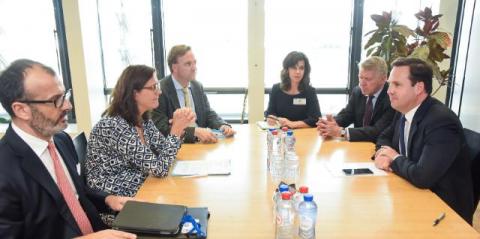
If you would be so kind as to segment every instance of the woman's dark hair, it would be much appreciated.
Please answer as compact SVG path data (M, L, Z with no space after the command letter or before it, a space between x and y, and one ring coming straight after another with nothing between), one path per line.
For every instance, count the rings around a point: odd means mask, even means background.
M299 87L299 91L301 92L307 88L310 84L310 73L311 69L309 61L307 57L304 53L296 51L292 51L287 55L283 61L283 68L281 72L281 84L280 86L282 90L286 91L290 90L291 86L291 79L289 78L289 74L288 69L291 67L295 67L295 66L298 62L303 60L305 64L304 75L298 87Z
M139 111L135 99L135 93L142 90L148 80L150 80L155 72L154 68L144 65L131 65L124 69L113 90L111 97L111 102L109 106L103 114L111 117L116 116L120 116L126 120L130 125L137 126L141 125L142 121L150 118L149 112L145 112L139 119L138 115Z
M392 63L392 67L409 66L409 78L413 87L417 82L423 82L426 91L429 96L432 91L432 82L433 72L431 67L424 61L420 59L416 58L406 58L402 57L397 59Z

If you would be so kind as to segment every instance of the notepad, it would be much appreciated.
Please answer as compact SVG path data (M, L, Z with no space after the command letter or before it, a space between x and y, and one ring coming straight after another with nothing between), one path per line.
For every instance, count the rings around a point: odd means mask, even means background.
M273 125L273 126L268 124L266 121L257 121L256 123L259 128L263 130L266 130L271 128L275 129L279 128L279 126Z
M218 175L227 175L231 174L231 160L226 158L221 159L217 159L197 160L177 160L173 168L171 175L174 176L195 176Z

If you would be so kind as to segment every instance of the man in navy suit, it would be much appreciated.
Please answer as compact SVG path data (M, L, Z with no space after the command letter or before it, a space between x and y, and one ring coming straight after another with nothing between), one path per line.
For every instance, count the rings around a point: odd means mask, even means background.
M152 118L159 130L165 135L169 134L171 125L170 122L176 109L184 107L190 107L195 113L197 118L195 124L185 128L184 143L192 143L198 141L202 143L217 143L217 138L211 129L218 129L227 137L233 136L235 132L229 124L228 124L211 108L207 97L200 82L195 80L197 68L196 67L196 59L189 45L176 45L170 50L167 61L171 74L160 81L162 93L159 99L159 106L152 113Z
M387 94L388 84L386 83L388 70L387 64L383 58L377 56L373 56L366 59L359 64L359 85L352 90L347 106L343 109L334 117L327 115L327 119L320 119L317 123L317 129L322 137L341 137L350 141L364 141L375 142L379 134L390 125L395 111L391 108L389 99ZM353 128L345 128L352 124Z
M97 209L90 199L102 202L113 208L120 209L128 198L109 196L87 190L78 174L78 161L72 141L66 133L62 132L67 126L66 113L73 108L69 100L70 92L65 90L52 69L40 63L29 60L23 59L14 62L0 74L0 100L4 109L11 115L12 121L4 136L0 141L0 238L43 238L47 239L58 238L137 238L133 234L112 230L107 230L104 224L100 220Z
M400 58L395 61L388 81L390 83L388 91L392 107L399 112L395 116L391 125L379 136L375 158L375 164L378 168L393 172L405 179L417 187L430 190L436 194L469 223L471 223L474 210L472 193L473 189L466 143L461 123L455 113L443 104L430 96L432 89L432 69L423 60L412 58Z

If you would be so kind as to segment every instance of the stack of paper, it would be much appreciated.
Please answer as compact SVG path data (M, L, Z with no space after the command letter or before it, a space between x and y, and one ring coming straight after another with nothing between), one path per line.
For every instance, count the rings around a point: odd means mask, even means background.
M172 172L172 176L195 176L216 175L229 175L231 172L231 159L208 159L206 160L177 160Z

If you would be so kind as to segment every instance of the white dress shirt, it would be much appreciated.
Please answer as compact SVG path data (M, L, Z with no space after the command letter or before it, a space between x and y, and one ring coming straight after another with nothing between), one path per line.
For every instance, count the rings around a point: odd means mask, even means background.
M12 121L12 128L15 132L34 152L38 156L45 167L51 176L55 183L57 183L57 179L55 173L53 161L47 148L48 142L31 135L27 133L18 127ZM55 149L56 152L66 176L67 176L69 182L72 187L75 194L78 199L78 194L76 189L74 185L70 174L68 170L60 153ZM53 137L52 140L53 142Z

